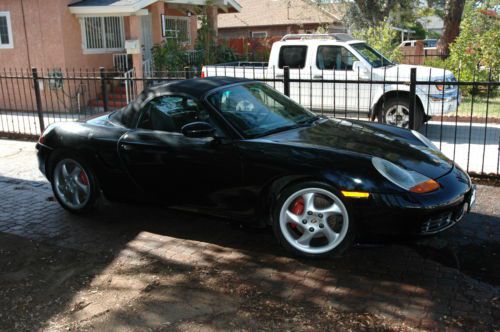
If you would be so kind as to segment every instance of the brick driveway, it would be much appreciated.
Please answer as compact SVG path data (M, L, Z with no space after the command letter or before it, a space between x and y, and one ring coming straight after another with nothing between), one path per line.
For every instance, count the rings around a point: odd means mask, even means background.
M424 330L449 328L459 330L498 330L500 318L500 251L500 188L479 186L477 207L459 225L439 236L415 242L373 239L353 249L342 259L314 261L291 258L278 246L270 231L242 229L225 221L162 209L103 203L97 212L87 216L73 216L64 211L53 199L49 184L37 172L33 143L0 140L0 309L0 329L31 330L35 328L54 330L78 329L167 330L216 330L220 329L267 330L339 330L350 329Z

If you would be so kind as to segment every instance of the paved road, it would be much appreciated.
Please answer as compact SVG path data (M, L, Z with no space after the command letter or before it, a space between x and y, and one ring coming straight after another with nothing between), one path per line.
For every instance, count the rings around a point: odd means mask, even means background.
M240 229L225 221L150 207L103 203L97 212L87 216L75 216L66 212L54 201L49 185L37 171L33 143L0 140L0 261L3 265L0 274L0 329L30 330L35 328L65 330L69 328L102 330L119 327L123 330L216 330L223 329L272 330L331 330L384 328L390 330L444 329L490 331L500 329L500 273L498 264L500 236L500 188L479 186L477 207L459 225L439 236L416 242L374 239L352 250L342 259L314 261L291 258L277 245L269 230Z
M421 129L421 132L427 136L442 150L444 154L464 168L470 171L480 173L491 173L498 174L500 165L500 125L496 124L477 124L461 123L447 122L431 121ZM36 114L32 113L12 114L4 112L0 114L0 136L2 132L13 132L36 136L39 135L39 122ZM57 122L73 121L86 115L70 114L54 114L45 114L44 119L45 125Z

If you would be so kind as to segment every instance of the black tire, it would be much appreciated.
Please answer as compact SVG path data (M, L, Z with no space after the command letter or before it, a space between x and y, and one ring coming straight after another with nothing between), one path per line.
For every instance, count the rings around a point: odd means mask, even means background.
M356 227L356 221L348 206L340 193L333 187L322 182L310 181L290 185L283 189L279 194L272 208L272 217L271 224L274 234L278 241L284 248L295 256L313 258L338 257L348 249L352 245L355 240L357 232ZM342 203L348 215L347 231L341 242L336 245L333 249L320 253L311 253L300 250L290 243L284 234L281 226L280 225L280 220L282 209L289 199L299 192L310 188L318 188L326 191L337 197Z
M393 98L389 99L383 103L379 112L378 113L378 121L385 124L395 124L386 122L387 113L396 106L400 105L407 110L410 110L409 103L409 99L401 97L397 98ZM414 129L417 130L424 124L424 113L419 104L417 103L415 111L414 119L415 123ZM409 129L408 124L403 128Z
M58 152L56 151L51 158L50 165L50 180L54 196L62 207L68 211L75 214L83 214L89 212L95 207L96 203L100 197L101 192L99 183L94 171L87 161L82 157L77 154L69 152ZM76 162L84 171L87 179L89 190L89 197L81 207L75 208L67 204L56 188L56 172L58 169L58 164L68 160Z

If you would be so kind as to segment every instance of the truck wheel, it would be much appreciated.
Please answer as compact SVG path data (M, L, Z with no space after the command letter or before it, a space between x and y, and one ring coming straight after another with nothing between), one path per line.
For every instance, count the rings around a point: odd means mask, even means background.
M402 98L392 98L382 104L382 109L378 114L378 118L379 122L400 127L404 128L409 129L409 100ZM418 104L414 114L415 120L415 130L418 130L422 126L424 121L423 112Z

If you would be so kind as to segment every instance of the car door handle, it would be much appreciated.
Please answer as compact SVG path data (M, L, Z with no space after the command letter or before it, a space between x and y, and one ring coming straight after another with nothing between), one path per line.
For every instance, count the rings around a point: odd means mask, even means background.
M276 74L275 77L278 78L283 78L284 76L284 74Z
M322 79L323 77L323 75L315 75L314 74L313 79Z
M126 151L130 151L134 149L134 147L132 145L128 144L122 144L120 145L122 149Z

